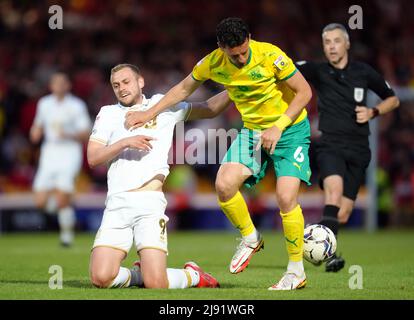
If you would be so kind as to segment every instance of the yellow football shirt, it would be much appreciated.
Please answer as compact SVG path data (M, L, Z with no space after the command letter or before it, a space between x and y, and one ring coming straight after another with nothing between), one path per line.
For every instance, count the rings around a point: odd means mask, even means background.
M244 66L240 68L234 65L220 48L216 49L200 61L194 68L192 72L192 77L198 81L205 81L209 79L221 84L227 89L230 98L235 104L242 117L245 127L252 129L265 129L271 127L274 123L286 110L290 102L294 97L295 93L283 82L293 76L298 71L290 58L278 47L269 43L261 42L250 40L249 47L250 51L248 63ZM307 115L306 109L303 109L301 113L294 123L295 124L303 120Z

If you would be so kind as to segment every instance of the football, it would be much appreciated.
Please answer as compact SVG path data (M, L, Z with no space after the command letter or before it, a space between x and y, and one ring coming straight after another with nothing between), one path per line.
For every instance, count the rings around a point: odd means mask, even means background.
M306 227L304 231L304 258L308 261L315 265L319 265L333 256L336 250L336 239L334 233L327 227L323 225L318 224L314 224Z

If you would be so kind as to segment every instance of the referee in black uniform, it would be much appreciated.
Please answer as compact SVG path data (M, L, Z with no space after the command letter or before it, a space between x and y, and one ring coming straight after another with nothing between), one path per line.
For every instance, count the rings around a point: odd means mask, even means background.
M316 157L320 172L320 185L324 191L325 203L322 219L320 223L329 227L337 236L339 223L346 223L351 214L358 191L363 181L371 156L368 139L369 133L369 120L391 111L399 106L399 101L392 89L382 76L367 64L361 62L349 60L348 55L350 44L348 32L344 26L336 23L328 24L323 30L322 37L324 52L328 62L318 63L302 61L296 65L308 82L312 84L318 95L319 130L323 133L316 149ZM345 263L343 258L336 255L326 263L326 271L336 272L343 268ZM366 108L367 89L374 91L383 101L374 108Z

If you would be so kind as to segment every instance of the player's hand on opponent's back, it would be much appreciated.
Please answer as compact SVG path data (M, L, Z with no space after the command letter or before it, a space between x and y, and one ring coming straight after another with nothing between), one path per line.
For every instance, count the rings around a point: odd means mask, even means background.
M127 148L132 148L144 151L150 151L152 148L150 141L155 140L157 140L154 138L149 136L141 135L135 135L137 136L132 136L124 139L124 147Z
M146 123L151 120L151 116L149 112L145 111L129 111L125 116L125 120L124 125L126 129L130 130L130 131L134 129L142 126Z
M356 115L356 119L357 123L361 123L360 124L368 122L369 120L373 118L373 112L372 108L369 108L365 106L357 106L355 109Z
M258 151L261 147L270 154L273 154L276 146L281 137L282 133L278 127L274 126L271 127L261 132L260 137L259 143L257 144L256 151Z

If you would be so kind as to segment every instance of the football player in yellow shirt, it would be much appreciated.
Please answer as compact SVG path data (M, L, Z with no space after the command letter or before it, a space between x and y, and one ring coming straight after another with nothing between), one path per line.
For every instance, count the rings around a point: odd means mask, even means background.
M305 108L312 95L310 87L292 61L281 49L271 44L252 40L247 24L241 18L226 18L218 24L216 31L219 48L210 53L195 66L191 74L171 89L167 93L154 107L144 112L131 112L127 114L125 124L130 129L143 125L168 107L186 99L205 81L209 79L221 84L227 89L230 99L234 102L242 117L244 126L225 155L216 178L216 190L218 194L218 203L230 221L240 231L242 238L230 263L230 273L239 273L247 267L253 254L261 249L264 244L262 236L256 229L252 221L245 201L239 190L243 185L252 186L263 178L267 164L273 163L277 181L276 186L276 195L280 211L289 259L287 270L279 281L268 290L290 290L302 288L307 284L302 259L303 252L304 220L301 208L297 201L301 180L309 185L310 171L308 152L310 141L310 128Z

